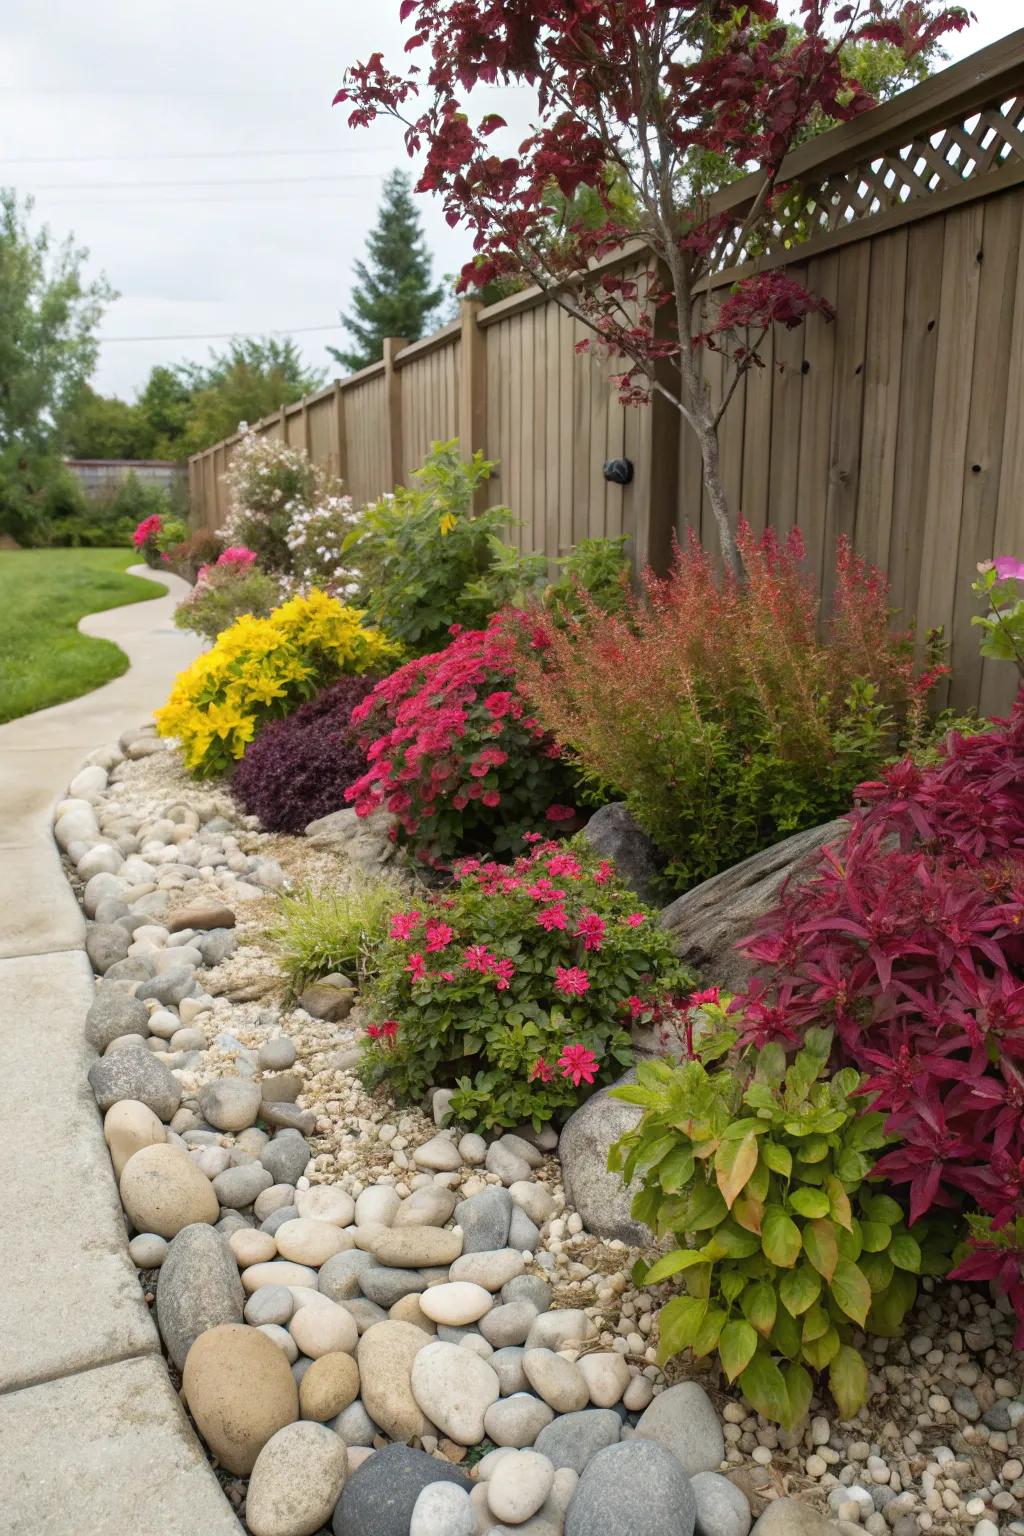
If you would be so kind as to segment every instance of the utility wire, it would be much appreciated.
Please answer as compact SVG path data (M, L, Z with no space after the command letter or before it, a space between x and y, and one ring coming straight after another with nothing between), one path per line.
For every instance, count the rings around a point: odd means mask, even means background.
M167 181L113 181L54 183L12 183L13 190L27 192L46 191L129 190L147 192L155 189L216 188L241 186L292 185L315 182L336 184L357 181L380 181L382 173L357 173L348 175L315 175Z
M186 151L172 152L162 151L131 154L98 154L57 156L0 156L0 164L41 164L107 162L124 162L146 160L172 160L338 156L392 153L380 146L354 146L338 149L278 150L274 149L260 150L246 149L234 151Z
M128 336L117 336L99 337L98 341L102 345L117 343L155 342L232 339L252 335L283 337L289 337L294 335L345 329L340 322L328 325L323 325L296 327L286 330L277 329L269 330L262 328L255 331L249 331L239 328L227 333L185 333L170 335Z

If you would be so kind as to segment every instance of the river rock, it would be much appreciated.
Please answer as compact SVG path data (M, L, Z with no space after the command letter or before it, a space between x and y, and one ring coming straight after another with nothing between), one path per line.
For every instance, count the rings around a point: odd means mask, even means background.
M696 1536L748 1536L752 1520L749 1502L742 1490L727 1478L714 1472L696 1474L690 1481L696 1504Z
M291 1067L297 1059L297 1049L289 1037L283 1035L264 1042L258 1053L258 1066L265 1071L283 1071Z
M655 846L630 813L625 802L612 802L595 811L580 834L600 856L611 860L620 879L644 902L654 902L659 894L659 881L662 862Z
M289 1330L303 1354L314 1360L333 1352L353 1353L358 1341L357 1325L351 1314L344 1307L314 1293L317 1297L317 1304L305 1306L299 1300L297 1309L288 1325Z
M390 1223L396 1230L409 1226L428 1226L441 1227L450 1219L458 1199L453 1192L439 1185L431 1185L417 1190L401 1204Z
M379 1262L386 1266L400 1268L417 1268L425 1266L451 1265L462 1252L462 1232L426 1226L411 1226L385 1230L376 1241L374 1251Z
M413 1154L413 1162L416 1167L435 1172L456 1172L462 1165L462 1158L450 1137L439 1134L420 1146Z
M261 1110L261 1117L267 1124L277 1128L294 1130L304 1137L314 1134L316 1126L316 1116L312 1110L302 1109L293 1103L264 1101Z
M199 1223L183 1227L171 1242L158 1277L156 1293L156 1318L161 1337L174 1364L181 1370L192 1345L200 1334L219 1325L242 1322L244 1297L235 1260L224 1237L208 1225Z
M287 1425L270 1438L258 1455L248 1486L245 1509L246 1523L253 1536L313 1536L329 1520L343 1488L347 1470L347 1448L332 1431L317 1423L298 1422Z
M430 1335L434 1335L438 1332L436 1324L425 1315L420 1307L418 1294L409 1293L393 1304L387 1314L391 1319L412 1323Z
M214 1223L219 1215L219 1205L213 1187L181 1147L164 1143L144 1147L131 1156L123 1168L120 1180L120 1192L122 1203L135 1228L142 1232L152 1232L170 1240L192 1223Z
M597 1452L582 1474L568 1508L564 1536L693 1536L695 1525L695 1502L688 1478L672 1454L656 1443L632 1440L615 1444Z
M332 1525L333 1536L409 1536L413 1510L423 1489L437 1482L451 1483L468 1493L470 1483L456 1467L401 1444L394 1444L377 1451L349 1476L334 1514Z
M622 1421L612 1409L585 1409L580 1411L566 1413L556 1418L538 1434L534 1448L547 1457L555 1468L568 1467L580 1474L598 1452L619 1442Z
M279 1429L297 1420L299 1395L285 1355L260 1330L237 1324L225 1324L201 1334L190 1349L183 1372L182 1389L190 1411L205 1442L227 1470L241 1476L250 1474L261 1449Z
M334 1351L315 1359L304 1375L299 1387L299 1398L301 1417L324 1423L343 1412L358 1397L360 1384L358 1368L353 1357L349 1353Z
M371 1266L359 1271L359 1284L365 1296L382 1307L389 1308L408 1295L421 1293L427 1289L427 1279L418 1271L377 1265L370 1255L364 1255L371 1259Z
M249 1296L244 1306L244 1317L247 1322L256 1327L269 1324L284 1325L289 1321L295 1309L295 1302L291 1290L285 1285L271 1285L258 1288Z
M523 1274L512 1279L503 1286L501 1292L501 1301L507 1303L524 1300L533 1304L539 1312L546 1311L550 1307L553 1297L551 1284L540 1276L531 1274Z
M294 1185L303 1174L311 1156L311 1151L305 1138L296 1130L285 1129L272 1138L260 1155L260 1160L273 1177L273 1182Z
M299 1190L295 1197L295 1204L301 1216L343 1228L353 1223L355 1214L355 1202L340 1185L315 1185L307 1189Z
M139 1101L146 1105L164 1122L169 1122L180 1104L182 1093L181 1086L168 1068L148 1050L128 1050L101 1057L89 1069L88 1078L101 1111L106 1112L113 1104L125 1100Z
M138 1151L147 1146L160 1144L166 1142L166 1129L160 1120L148 1106L138 1101L121 1100L109 1109L104 1118L104 1137L109 1149L115 1177L119 1179L127 1162Z
M113 924L92 923L88 926L85 943L86 951L94 971L99 974L104 974L116 963L127 958L128 950L131 941L123 928Z
M269 1234L251 1228L243 1227L229 1234L228 1245L239 1268L244 1269L258 1263L269 1262L276 1257L277 1247L274 1238Z
M411 1362L411 1390L416 1402L428 1419L459 1445L474 1445L484 1437L484 1417L491 1404L497 1401L500 1391L497 1375L483 1359L456 1344L427 1340Z
M328 1221L301 1216L280 1225L274 1234L279 1252L284 1258L316 1268L335 1255L352 1247L352 1237ZM265 1169L261 1170L265 1177L269 1177Z
M420 1296L420 1306L425 1315L436 1323L451 1327L466 1327L478 1321L493 1306L493 1299L489 1291L476 1284L459 1280L429 1288Z
M502 1396L487 1409L484 1418L485 1435L497 1446L519 1448L532 1446L543 1429L552 1422L555 1413L547 1403L527 1392L516 1392L509 1396ZM495 1357L491 1357L487 1363L495 1370L501 1384L502 1377L495 1367Z
M251 1206L261 1193L272 1186L272 1176L268 1170L256 1161L227 1168L213 1178L213 1188L222 1207L240 1210Z
M613 1352L583 1355L578 1363L587 1383L591 1403L598 1408L611 1408L621 1400L631 1380L629 1367L623 1355Z
M317 1272L309 1267L281 1260L253 1264L241 1273L241 1282L246 1293L250 1294L265 1286L283 1285L296 1290L305 1288L317 1290Z
M499 1292L504 1285L524 1272L525 1264L521 1253L511 1248L480 1251L462 1255L451 1264L450 1277L453 1281L463 1281L475 1284L491 1292Z
M135 995L141 999L153 998L165 1006L176 1006L191 993L195 985L195 977L194 970L187 966L177 966L137 985Z
M529 1385L523 1365L525 1350L520 1347L505 1347L496 1350L487 1360L498 1376L502 1397L518 1393L527 1393Z
M410 1521L409 1536L475 1536L477 1529L476 1517L469 1493L450 1482L433 1482L421 1491L415 1503Z
M725 1458L724 1436L718 1414L704 1389L697 1382L687 1381L670 1387L654 1399L638 1421L636 1428L636 1438L654 1440L676 1455L690 1478L705 1471L716 1471Z
M538 1314L537 1309L531 1302L519 1301L495 1307L479 1320L480 1333L495 1349L524 1344L534 1321Z
M343 1302L358 1296L361 1290L361 1275L366 1270L377 1266L373 1255L355 1249L335 1254L320 1267L317 1284L320 1292L335 1302ZM381 1273L388 1274L395 1272L382 1269Z
M540 1509L547 1497L554 1481L555 1469L545 1456L534 1451L516 1449L498 1462L488 1482L487 1498L491 1514L497 1519L518 1525L529 1519Z
M531 1327L527 1342L527 1348L559 1350L565 1344L589 1338L594 1330L594 1325L582 1309L561 1308L539 1315Z
M428 1432L426 1420L412 1389L411 1375L417 1354L431 1343L429 1336L411 1324L388 1320L368 1329L359 1339L356 1354L362 1388L361 1394L367 1413L389 1438L396 1441L407 1441Z
M655 1246L654 1236L644 1224L634 1219L631 1213L632 1202L639 1189L638 1181L625 1185L619 1174L608 1171L608 1153L613 1143L636 1126L643 1113L643 1108L612 1099L608 1089L601 1089L570 1116L561 1134L559 1149L566 1200L580 1215L587 1231L606 1239L619 1240L633 1247ZM614 1086L635 1083L635 1069L631 1069Z
M205 904L185 908L172 915L166 923L169 933L176 933L191 929L198 932L216 929L230 929L235 926L236 918L234 911L225 905Z
M207 1122L222 1131L239 1132L255 1124L261 1108L261 1093L258 1085L246 1079L229 1077L210 1082L200 1089L198 1095L200 1105Z
M299 997L297 1006L303 1009L314 1018L332 1022L339 1021L347 1017L353 1006L357 993L354 985L349 978L341 973L331 973L306 988Z
M361 1192L355 1203L355 1221L357 1225L362 1226L368 1223L376 1223L382 1226L391 1226L402 1202L393 1185L378 1184L369 1187Z
M485 1161L486 1170L496 1175L504 1186L508 1187L517 1182L528 1181L531 1175L531 1166L526 1160L497 1141L492 1143L488 1149Z
M822 846L835 842L849 829L845 820L836 820L794 835L734 865L678 897L661 913L661 924L670 932L677 954L700 973L705 973L730 994L743 990L752 971L751 962L737 949L737 942L752 933L760 917L776 906L781 888L787 880L801 881L814 867Z
M351 1405L336 1416L330 1425L349 1447L371 1447L375 1438L379 1432L378 1428L369 1417L361 1400L357 1398Z
M454 1216L464 1235L463 1255L504 1249L507 1244L513 1209L511 1196L505 1188L491 1186L455 1205Z
M156 1269L163 1265L169 1246L165 1239L155 1234L144 1233L136 1236L128 1244L128 1254L138 1269Z
M85 1019L85 1038L99 1052L104 1051L111 1041L125 1034L140 1034L147 1037L150 1032L148 1020L149 1016L144 1004L136 998L114 986L107 984L97 990Z
M589 1401L589 1392L586 1381L578 1365L558 1354L553 1349L527 1347L523 1360L523 1367L528 1383L558 1414L570 1414L585 1409Z
M508 1245L523 1253L534 1254L540 1242L540 1229L521 1207L514 1206L508 1237Z
M835 1526L813 1507L794 1498L778 1498L769 1504L751 1530L751 1536L834 1536Z

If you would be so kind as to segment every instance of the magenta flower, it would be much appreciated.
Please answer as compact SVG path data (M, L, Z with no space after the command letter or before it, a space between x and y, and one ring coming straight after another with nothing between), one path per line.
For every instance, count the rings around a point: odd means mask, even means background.
M585 951L600 951L602 941L605 934L605 923L596 913L584 912L580 918L575 931L575 935L583 939Z
M564 1047L557 1064L561 1069L563 1077L570 1078L574 1086L578 1087L582 1081L589 1084L593 1083L599 1066L596 1055L580 1043Z
M545 1083L550 1082L553 1074L550 1066L542 1056L534 1062L530 1070L528 1077L529 1082L539 1079Z
M568 998L576 996L582 996L588 991L590 984L588 973L580 967L556 967L555 989Z
M485 945L469 946L465 951L463 961L463 967L468 970L486 974L490 971L494 958Z
M514 962L510 959L506 958L501 960L492 960L490 964L490 972L496 979L496 990L508 990L515 973Z
M427 922L425 930L427 940L426 953L436 952L447 947L454 937L454 931L449 925L436 919L432 919Z
M421 915L419 911L414 910L407 913L398 913L393 916L388 934L392 939L403 940L409 938L418 925L421 919Z
M419 952L414 952L409 957L405 969L410 975L413 982L423 979L426 973L426 963L423 954Z
M1008 556L1002 556L995 559L993 563L997 575L1000 580L1006 580L1010 579L1024 581L1024 561Z
M634 928L638 927L644 923L646 919L645 914L638 912L633 912L626 916L625 921L627 925Z
M552 906L544 909L536 917L535 922L547 931L560 930L565 930L569 924L566 914L561 908Z
M242 568L248 567L254 564L257 558L256 553L245 546L230 546L220 555L216 563L220 566L230 565Z

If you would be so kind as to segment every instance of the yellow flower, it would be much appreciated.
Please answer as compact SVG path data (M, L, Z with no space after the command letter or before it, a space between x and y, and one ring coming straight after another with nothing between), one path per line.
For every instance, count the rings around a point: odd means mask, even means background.
M446 512L441 518L439 522L439 530L442 536L445 536L453 530L457 525L457 519L455 515L450 512Z

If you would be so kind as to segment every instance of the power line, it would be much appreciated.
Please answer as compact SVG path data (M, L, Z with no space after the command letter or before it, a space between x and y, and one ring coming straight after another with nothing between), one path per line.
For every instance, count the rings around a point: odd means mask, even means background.
M249 331L238 329L225 333L186 333L171 335L129 336L111 336L98 338L100 345L119 343L183 341L203 340L234 339L248 335L268 335L274 337L289 337L294 335L345 329L340 322L328 325L323 325L296 327L285 330L278 329Z
M115 182L111 181L54 183L11 183L13 190L26 192L49 191L115 190L149 191L157 189L212 188L243 186L292 185L316 182L337 184L355 181L379 181L382 173L357 173L338 176L325 174L317 175L164 181L133 181Z
M132 154L104 154L53 156L0 156L0 164L41 164L107 162L117 163L144 160L172 160L338 156L392 153L384 148L375 146L355 146L342 149L265 150L152 152Z

